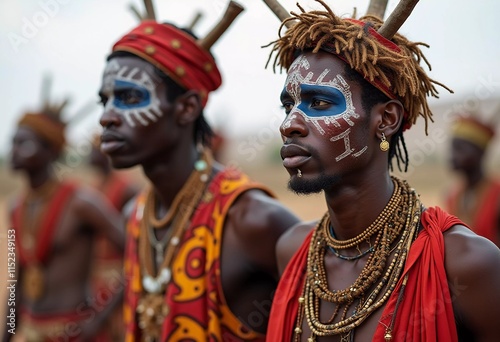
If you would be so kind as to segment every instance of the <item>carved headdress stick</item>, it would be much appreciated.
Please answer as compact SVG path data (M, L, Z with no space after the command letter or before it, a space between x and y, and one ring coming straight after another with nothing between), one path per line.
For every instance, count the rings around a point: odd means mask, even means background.
M290 17L290 15L288 11L276 0L264 0L264 1L268 7L272 10L282 23L285 19L286 19ZM288 28L289 28L294 25L292 24L294 23L288 21L288 22L284 23L284 25Z
M398 4L395 9L377 32L384 37L390 40L406 20L419 0L401 0ZM277 0L263 0L266 4L282 22L291 17L285 9L279 4ZM367 15L374 15L379 16L382 20L385 10L383 1L373 1L370 4ZM288 21L283 24L288 28L294 25L292 21ZM385 6L387 5L387 1L385 1Z
M377 17L383 20L387 6L388 0L371 0L367 10L366 15L372 15Z
M155 20L156 20L156 17L154 8L152 0L144 0L144 2L146 10L146 18L144 19Z
M197 11L194 17L191 21L189 25L186 28L191 31L193 31L194 28L198 22L202 17L203 16L201 12L199 11Z
M145 10L146 8L146 13L141 15L141 11L138 10L134 5L135 4L130 4L129 7L130 9L139 20L139 21L148 20L156 20L156 17L154 7L152 0L144 0Z
M401 0L398 4L394 10L387 19L377 32L384 37L390 40L403 24L410 15L419 0Z
M202 47L207 50L216 42L232 23L236 18L244 9L241 5L233 1L230 1L223 16L217 25L208 33L206 37L198 40L198 45Z

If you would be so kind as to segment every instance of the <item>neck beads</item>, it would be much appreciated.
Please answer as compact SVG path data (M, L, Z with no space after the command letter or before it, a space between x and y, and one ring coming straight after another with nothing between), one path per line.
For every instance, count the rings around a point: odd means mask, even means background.
M352 341L354 336L354 329L360 325L368 316L385 303L393 291L400 277L412 242L416 236L420 219L421 205L417 194L406 182L393 177L394 191L388 203L372 224L359 235L351 239L345 240L337 240L330 232L331 227L329 214L326 213L313 234L308 254L306 278L302 294L299 299L299 307L296 325L294 331L294 341L301 341L303 319L305 319L311 331L308 342L316 341L316 337L337 335L341 337L341 341ZM336 251L354 247L373 238L375 243L369 248L373 249L361 272L353 284L344 289L338 290L330 290L327 278L327 271L325 267L325 256L327 251L332 248ZM329 319L320 319L320 305L321 301L333 303L335 307ZM391 337L389 330L385 336Z

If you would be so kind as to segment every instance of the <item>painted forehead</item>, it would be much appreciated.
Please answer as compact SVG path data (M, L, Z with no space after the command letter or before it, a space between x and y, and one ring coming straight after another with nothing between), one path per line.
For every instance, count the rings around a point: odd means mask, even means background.
M328 68L319 68L312 70L310 61L306 55L302 55L296 59L290 67L285 85L286 91L294 102L294 106L290 113L289 117L284 123L285 127L295 114L302 115L306 121L312 122L321 134L325 134L325 126L332 125L339 127L341 119L351 126L355 125L351 118L359 118L359 114L356 114L349 85L342 76ZM326 101L332 104L328 110L316 110L310 103L316 100Z
M160 82L159 78L154 74L153 67L149 68L148 65L145 61L143 66L139 64L122 61L118 58L114 58L107 63L103 74L103 87L115 87L115 80L127 81L144 87L151 91L155 89L156 85Z
M154 69L140 67L132 63L120 63L118 59L111 59L107 64L103 76L103 88L104 92L108 93L109 97L104 110L113 110L124 117L130 126L135 127L137 123L143 126L147 126L156 121L163 115L160 109L160 102L157 92L158 78L151 74Z

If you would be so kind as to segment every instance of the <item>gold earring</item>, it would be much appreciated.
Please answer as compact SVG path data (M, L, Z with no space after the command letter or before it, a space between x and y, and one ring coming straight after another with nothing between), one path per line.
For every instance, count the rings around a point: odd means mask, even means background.
M381 150L385 152L388 150L389 150L389 143L386 139L385 135L382 131L382 136L381 140L380 145L379 144Z

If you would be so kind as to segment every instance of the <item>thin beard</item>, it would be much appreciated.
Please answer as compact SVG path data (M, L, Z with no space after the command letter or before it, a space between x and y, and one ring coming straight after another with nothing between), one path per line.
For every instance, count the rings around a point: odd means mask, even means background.
M315 179L311 180L305 180L297 178L291 179L288 183L288 189L298 195L305 195L316 194L329 189L333 186L340 183L342 177L339 175L328 175L321 173L319 177Z

